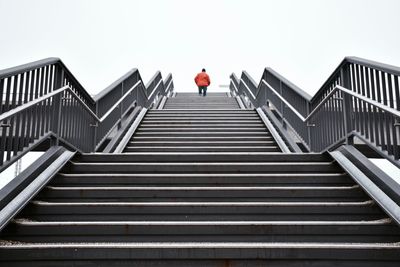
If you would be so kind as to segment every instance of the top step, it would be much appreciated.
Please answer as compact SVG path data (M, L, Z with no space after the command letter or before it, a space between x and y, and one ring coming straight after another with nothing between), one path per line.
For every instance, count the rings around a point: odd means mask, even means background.
M240 107L236 101L236 99L228 96L226 93L207 93L207 96L203 96L196 93L177 93L175 97L168 98L164 106L164 109L180 109L191 110L198 109L196 110L207 109L240 109Z

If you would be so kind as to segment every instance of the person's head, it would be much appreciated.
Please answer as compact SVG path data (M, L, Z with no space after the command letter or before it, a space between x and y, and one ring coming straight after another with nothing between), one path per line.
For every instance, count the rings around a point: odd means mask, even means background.
M206 72L206 71L203 67L202 72Z

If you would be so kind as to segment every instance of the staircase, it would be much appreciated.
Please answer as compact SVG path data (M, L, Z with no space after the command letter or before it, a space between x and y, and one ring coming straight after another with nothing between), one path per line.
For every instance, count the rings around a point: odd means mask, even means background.
M328 154L307 153L301 154L281 152L270 132L254 110L240 110L235 99L223 94L208 94L207 98L192 94L178 93L176 97L168 99L164 110L149 110L122 154L81 154L74 157L1 233L0 260L4 266L306 266L398 266L400 258L400 229Z

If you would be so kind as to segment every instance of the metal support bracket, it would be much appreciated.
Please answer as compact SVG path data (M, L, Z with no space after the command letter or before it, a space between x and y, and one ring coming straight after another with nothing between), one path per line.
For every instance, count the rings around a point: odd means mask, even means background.
M0 127L2 127L6 128L11 127L11 124L10 123L6 124L2 123L1 122Z

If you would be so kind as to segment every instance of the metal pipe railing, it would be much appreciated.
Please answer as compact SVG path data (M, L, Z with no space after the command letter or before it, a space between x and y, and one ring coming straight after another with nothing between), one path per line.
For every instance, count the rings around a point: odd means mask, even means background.
M399 153L399 119L400 101L399 80L400 68L371 61L352 57L347 57L341 63L313 98L269 68L265 69L259 85L252 82L248 74L244 71L237 87L237 76L231 75L230 89L234 93L245 96L250 100L255 107L273 104L275 111L279 114L283 127L288 123L303 141L304 145L312 151L323 151L332 147L341 142L352 143L352 136L362 136L366 140L383 155L398 165Z
M8 69L0 70L0 114L8 111L18 106L38 98L66 85L67 85L93 110L95 110L95 102L75 77L71 73L61 60L58 58L48 58Z
M161 96L169 95L174 89L173 79L171 73L167 77L165 86L160 71L155 75L145 87L137 69L131 70L93 98L89 96L86 91L69 72L59 59L51 58L5 70L0 71L0 94L5 100L1 102L0 125L0 171L2 170L46 138L51 137L55 140L54 144L63 143L76 150L87 152L92 152L97 150L116 127L120 127L122 119L137 106L146 108L152 105L153 101Z

